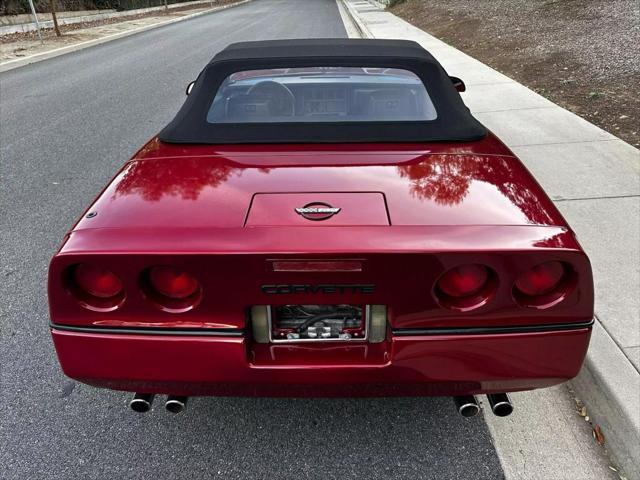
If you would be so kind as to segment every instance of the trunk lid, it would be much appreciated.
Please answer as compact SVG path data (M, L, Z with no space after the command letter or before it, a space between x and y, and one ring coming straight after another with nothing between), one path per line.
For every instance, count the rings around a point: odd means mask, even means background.
M200 147L169 146L152 142L126 165L90 208L97 215L80 220L75 230L90 228L224 228L286 225L311 226L382 225L405 226L525 225L564 226L565 222L552 203L523 165L503 147L501 155L485 147L486 153L471 146L461 147L400 145L350 146L344 149L306 146L304 151L275 146L254 146L217 151ZM295 210L315 201L341 210L323 221L310 221Z

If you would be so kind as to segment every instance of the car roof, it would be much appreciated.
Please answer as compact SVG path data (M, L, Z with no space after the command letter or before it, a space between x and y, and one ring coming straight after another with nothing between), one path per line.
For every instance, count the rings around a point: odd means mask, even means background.
M388 58L392 59L409 58L436 62L429 52L416 42L405 40L365 39L336 39L307 39L240 42L231 44L214 56L210 63L231 60L242 60L276 58L350 58Z

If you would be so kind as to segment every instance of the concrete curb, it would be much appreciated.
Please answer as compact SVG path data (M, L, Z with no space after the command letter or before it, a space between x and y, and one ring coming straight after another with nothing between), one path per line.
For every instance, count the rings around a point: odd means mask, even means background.
M619 347L596 319L592 334L589 350L580 374L570 382L578 398L586 405L592 422L600 426L605 435L606 444L612 456L619 465L623 466L629 479L640 479L640 400L637 395L640 390L640 376Z
M241 0L236 3L215 7L211 9L158 23L138 28L75 44L32 55L28 57L12 60L6 62L0 63L0 73L22 67L31 64L88 48L115 40L179 22L191 19L196 17L213 13L238 6L253 0Z
M616 463L622 468L628 479L640 479L640 375L622 349L608 333L600 320L596 318L589 350L580 374L570 382L576 395L587 407L588 413L594 425L599 425L604 433L608 452ZM403 38L414 39L416 30L431 38L435 38L399 19L397 23L401 24L395 30L388 26L381 26L383 20L380 13L373 13L366 7L360 14L348 0L339 0L363 38L376 38L375 31L382 32L381 38ZM483 65L484 76L499 79L504 85L509 84L516 88L524 88L517 82ZM587 125L586 121L549 102L548 111L562 112L566 121ZM445 55L456 49L440 41L430 41L439 57ZM623 143L593 125L587 124L594 132L598 131L604 142L610 136L614 142ZM477 61L466 55L465 66ZM379 7L379 2L368 0L372 7ZM476 88L481 88L484 83L492 83L487 80L476 84ZM368 16L373 19L368 27L365 20ZM365 2L361 0L357 2L358 9ZM538 107L544 110L544 106L541 102Z
M344 0L339 0L344 9L347 13L352 23L358 31L362 38L375 38L373 35L349 3Z

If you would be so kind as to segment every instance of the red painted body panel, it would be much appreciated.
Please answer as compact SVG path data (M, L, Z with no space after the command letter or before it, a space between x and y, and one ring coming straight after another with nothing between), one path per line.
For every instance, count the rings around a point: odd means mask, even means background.
M356 151L351 144L346 153L339 153L344 146L335 146L333 151L311 145L299 145L300 151L291 152L291 147L263 146L246 146L245 150L199 146L189 149L152 141L126 165L91 208L99 213L95 218L80 220L75 230L90 228L165 227L177 228L206 227L230 228L243 226L251 200L256 193L315 192L317 201L329 201L331 192L382 192L385 197L391 225L566 225L564 220L529 173L505 147L500 151L496 143L486 139L488 153L479 153L480 147L435 145L421 148L399 145L363 145ZM339 225L341 216L337 215L322 223L326 226Z
M183 395L338 396L401 396L456 395L524 390L554 385L573 377L579 371L590 336L589 328L570 331L547 333L393 338L390 342L374 345L360 344L320 346L265 345L251 346L244 338L181 337L137 335L98 335L53 331L54 342L64 371L68 376L96 386L129 391Z
M396 144L193 146L163 144L154 138L130 160L88 209L98 215L81 219L71 231L50 265L49 292L51 318L54 325L96 328L214 329L227 328L248 332L247 313L252 305L313 304L386 304L390 329L553 325L589 322L593 317L593 285L590 263L562 216L516 157L492 135L483 141L460 144ZM576 375L586 352L590 329L583 329L542 333L393 337L390 331L384 344L339 346L323 344L306 347L255 345L248 334L237 338L66 332L54 330L54 340L63 369L69 376L96 385L119 389L180 394L313 395L422 395L521 390L549 386ZM492 270L498 281L487 305L465 313L441 307L432 288L445 270L464 263L482 263ZM152 265L173 265L188 271L202 284L202 297L197 307L179 314L159 310L141 294L141 273ZM126 296L120 307L108 312L89 311L73 298L64 282L65 269L82 261L111 270L123 281ZM513 284L520 273L550 259L568 264L576 280L562 302L548 309L522 307L513 297ZM359 260L361 272L273 272L272 260ZM264 284L333 284L375 284L374 293L305 293L268 295L260 289ZM311 201L323 201L344 210L326 221L304 221L293 209Z

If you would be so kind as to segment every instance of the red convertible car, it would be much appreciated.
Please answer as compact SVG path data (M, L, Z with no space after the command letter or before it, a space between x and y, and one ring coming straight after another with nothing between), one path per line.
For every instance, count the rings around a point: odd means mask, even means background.
M465 417L479 412L476 394L487 394L493 413L507 416L513 408L506 393L552 386L574 377L580 370L589 342L593 318L593 282L589 261L564 218L515 155L471 115L458 93L466 88L460 79L449 77L439 63L418 44L406 41L326 40L239 42L218 53L187 90L188 98L174 119L127 162L70 231L50 264L48 287L53 341L65 375L91 385L136 393L130 407L137 411L148 411L155 394L166 394L168 411L181 412L189 396L452 396Z

